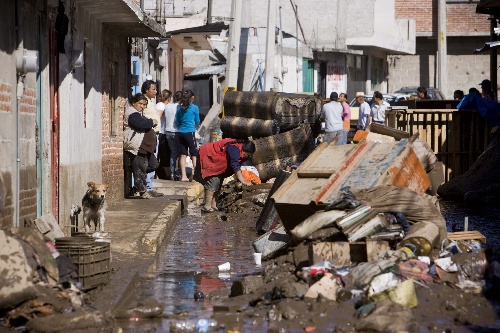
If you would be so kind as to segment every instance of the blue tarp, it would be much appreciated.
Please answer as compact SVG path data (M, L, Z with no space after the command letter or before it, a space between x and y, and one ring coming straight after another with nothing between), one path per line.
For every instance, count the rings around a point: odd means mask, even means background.
M492 127L500 125L500 104L494 101L489 101L481 97L476 94L467 94L457 106L458 110L467 109L477 109L480 114L484 118L489 121L489 122Z

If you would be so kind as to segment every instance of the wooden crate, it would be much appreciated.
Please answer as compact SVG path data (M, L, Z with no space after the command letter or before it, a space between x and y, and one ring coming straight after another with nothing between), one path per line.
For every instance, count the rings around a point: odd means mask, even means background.
M358 263L377 260L384 256L390 248L388 241L374 240L368 240L365 242L324 242L311 244L309 248L309 262L311 265L321 260L327 260L332 261L334 267L340 267L347 266L354 262Z
M486 237L476 230L471 231L451 232L447 233L447 238L451 240L457 241L458 240L478 240L484 243L486 243Z

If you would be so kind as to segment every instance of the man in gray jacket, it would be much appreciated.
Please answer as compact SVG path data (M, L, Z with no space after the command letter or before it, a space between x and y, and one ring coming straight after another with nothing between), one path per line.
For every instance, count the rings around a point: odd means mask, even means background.
M330 143L336 141L337 145L342 142L343 130L343 122L342 117L343 109L342 105L338 101L338 96L337 92L332 92L330 95L330 102L323 106L320 118L325 122L325 130L324 141Z

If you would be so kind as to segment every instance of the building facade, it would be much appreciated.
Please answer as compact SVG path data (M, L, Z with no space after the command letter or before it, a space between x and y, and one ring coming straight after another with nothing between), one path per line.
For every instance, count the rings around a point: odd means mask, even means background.
M390 93L404 86L422 86L439 88L447 98L452 98L454 90L462 90L467 94L469 88L474 87L480 90L479 83L484 79L489 79L490 73L490 61L488 53L476 55L472 53L474 49L482 47L484 43L490 40L490 22L487 15L476 13L476 7L479 1L446 1L447 61L447 87L437 87L438 80L436 71L437 65L438 0L423 0L418 2L407 0L396 0L396 18L414 19L416 23L416 53L412 55L389 55L387 59L389 68L388 79Z
M3 2L0 36L0 60L4 66L0 72L0 151L5 157L0 163L1 185L6 191L5 207L0 216L0 222L2 227L23 226L24 222L38 218L57 223L65 231L69 230L71 205L76 204L81 205L81 200L87 189L87 182L109 183L108 197L111 201L123 198L123 116L126 99L131 93L131 52L130 37L160 36L165 33L163 28L143 12L135 2L117 1L106 3L97 0L79 1L33 0L8 0ZM25 73L16 68L16 50L38 51L37 67Z

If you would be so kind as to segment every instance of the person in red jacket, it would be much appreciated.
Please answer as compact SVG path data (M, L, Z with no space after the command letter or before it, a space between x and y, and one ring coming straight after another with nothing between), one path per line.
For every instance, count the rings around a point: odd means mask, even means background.
M244 185L253 185L245 179L241 171L241 163L250 158L255 151L255 144L251 141L227 138L222 140L205 144L200 147L199 152L199 166L195 173L195 179L199 181L203 184L205 192L205 201L202 210L203 213L209 213L217 210L217 198L223 182L224 178L228 177L235 174L240 182Z

